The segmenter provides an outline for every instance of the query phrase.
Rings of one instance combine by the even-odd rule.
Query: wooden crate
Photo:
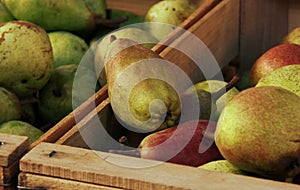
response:
[[[99,120],[106,126],[122,127],[113,115],[107,93],[107,85],[94,95],[80,109],[76,110],[60,122],[45,135],[33,144],[28,153],[20,160],[20,172],[18,183],[20,187],[48,189],[180,189],[203,189],[207,190],[218,189],[284,189],[288,190],[300,189],[298,185],[231,174],[207,171],[191,167],[142,159],[126,156],[107,153],[108,149],[120,148],[119,145],[108,147],[95,146],[98,150],[91,150],[87,139],[82,138],[82,134],[94,136],[93,131],[97,126]],[[202,40],[212,52],[221,68],[238,56],[241,69],[248,69],[252,64],[254,59],[265,50],[275,44],[288,30],[294,22],[289,22],[291,13],[290,8],[292,4],[299,4],[295,1],[275,0],[201,0],[197,11],[180,26],[194,34]],[[183,54],[167,46],[157,45],[152,49],[166,59],[174,63],[184,70],[191,78],[195,82],[204,78],[195,68],[192,61]],[[129,11],[142,15],[144,15],[148,7],[158,1],[152,0],[146,3],[136,0],[123,1],[109,0],[108,5],[113,8]],[[135,169],[119,166],[110,162],[123,162],[143,165],[152,164],[156,167]],[[182,33],[174,31],[169,39],[169,43],[184,43],[185,37]],[[259,15],[264,16],[269,14],[273,15],[256,24],[251,18],[260,19]],[[284,27],[279,30],[270,23],[275,23]],[[95,110],[91,106],[94,102],[93,98],[98,99]],[[75,122],[74,113],[79,115],[80,121]],[[282,10],[274,16],[276,9]],[[121,136],[122,132],[114,137],[117,139]],[[101,136],[105,142],[107,136]],[[285,16],[278,20],[279,16]],[[266,13],[261,11],[266,9]]]
[[[31,144],[30,143],[28,137],[22,136],[11,135],[0,133],[0,189],[4,188],[8,190],[12,189],[16,189],[17,183],[15,179],[18,177],[19,171],[19,162],[20,158],[30,150],[41,142],[45,141],[54,143],[69,130],[71,129],[74,124],[82,119],[86,115],[94,109],[93,104],[98,104],[107,97],[107,92],[105,89],[101,89],[91,97],[85,102],[68,115],[58,123],[45,133],[38,139]],[[76,121],[74,116],[76,113]]]
[[[25,153],[29,148],[30,144],[29,139],[28,137],[11,135],[7,134],[0,134],[0,182],[1,186],[7,187],[11,185],[16,180],[14,180],[18,173],[19,172],[18,163],[20,159]]]

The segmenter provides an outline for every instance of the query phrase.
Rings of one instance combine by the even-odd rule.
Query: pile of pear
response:
[[[231,99],[226,105],[219,116],[214,138],[217,146],[224,159],[223,161],[211,162],[198,167],[203,169],[243,175],[287,182],[299,183],[298,179],[300,174],[299,162],[300,160],[300,145],[298,140],[300,136],[300,116],[299,112],[300,106],[300,46],[299,41],[300,37],[299,28],[295,28],[283,37],[282,41],[272,47],[265,52],[255,61],[250,69],[244,73],[243,80],[237,85],[237,89],[240,85],[240,92]]]
[[[0,132],[18,135],[28,136],[32,142],[35,140],[69,113],[77,106],[86,100],[85,93],[92,90],[97,90],[100,86],[92,82],[97,79],[93,70],[88,66],[82,69],[87,74],[84,76],[77,76],[78,80],[83,81],[83,87],[73,98],[72,93],[72,87],[76,72],[79,65],[89,48],[88,42],[89,36],[96,28],[100,23],[107,22],[106,15],[107,9],[105,0],[72,0],[68,1],[46,0],[0,0],[0,77],[0,99],[2,106],[0,117]],[[76,99],[76,105],[72,104],[72,99]]]
[[[120,139],[124,145],[132,140],[131,138],[140,138],[135,143],[130,145],[129,151],[113,150],[112,152],[128,154],[130,152],[141,158],[158,160],[197,167],[204,169],[288,182],[291,182],[300,175],[299,161],[300,157],[300,147],[299,143],[300,131],[299,127],[300,119],[299,110],[300,106],[299,87],[300,66],[299,62],[291,62],[288,66],[284,60],[280,67],[275,69],[264,76],[254,85],[249,82],[253,76],[249,72],[243,80],[246,84],[236,83],[236,87],[228,88],[229,82],[211,80],[201,81],[182,91],[176,91],[176,85],[180,86],[180,82],[169,84],[164,81],[151,78],[138,83],[129,92],[125,90],[131,87],[130,81],[141,76],[141,71],[133,65],[139,65],[150,66],[148,72],[152,74],[151,65],[156,62],[144,61],[150,59],[164,59],[150,49],[135,41],[113,35],[108,35],[108,49],[103,59],[105,63],[105,74],[112,108],[119,122],[127,128],[129,132]],[[199,117],[179,123],[182,112],[182,105],[189,102],[190,98],[198,98],[201,111]],[[294,54],[286,50],[287,44],[278,44],[282,49],[278,52],[289,55],[293,54],[295,58],[288,57],[292,60],[299,60],[299,52]],[[273,65],[277,58],[284,57],[278,53],[272,55],[275,59],[268,59],[262,63]],[[199,148],[203,147],[203,139],[207,145],[205,151],[200,154]],[[291,49],[297,51],[299,45],[290,43]],[[162,73],[168,78],[173,77],[162,69]],[[192,89],[196,91],[197,96],[190,97]],[[128,75],[124,74],[130,67],[134,67]],[[255,69],[255,65],[262,64],[257,61],[251,69]],[[224,87],[226,89],[224,94],[219,94]],[[196,109],[193,105],[189,105],[191,110]],[[269,56],[271,52],[266,52]]]
[[[0,123],[8,122],[13,120],[25,122],[40,131],[45,132],[87,99],[94,92],[107,83],[105,73],[102,71],[98,74],[99,69],[103,70],[103,60],[98,61],[99,57],[94,58],[96,49],[100,49],[96,52],[105,52],[107,44],[98,45],[98,39],[119,26],[127,18],[108,19],[113,15],[108,15],[108,9],[104,0],[0,0],[0,85],[2,90],[1,99],[3,103],[3,112],[0,117]],[[144,41],[147,47],[150,48],[159,41],[146,31],[134,28],[130,29],[115,35],[130,38],[139,42]],[[85,74],[81,76],[76,76],[77,70],[83,59],[89,63],[80,68]],[[82,88],[73,90],[74,77],[82,83]],[[126,13],[128,15],[135,18],[135,15]],[[98,64],[92,64],[95,62],[100,63],[100,69]],[[172,18],[168,20],[176,20],[176,17]],[[121,11],[116,14],[124,14]],[[178,10],[183,11],[176,5]],[[136,22],[132,19],[131,23]],[[94,41],[96,45],[92,46]],[[195,9],[191,9],[189,13]]]

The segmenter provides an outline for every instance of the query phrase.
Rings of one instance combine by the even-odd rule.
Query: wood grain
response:
[[[95,111],[91,112],[78,123],[71,128],[68,132],[55,142],[57,144],[71,145],[72,146],[79,147],[88,148],[88,147],[82,138],[79,131],[80,130],[86,126],[86,125],[91,119],[96,117],[108,104],[109,106],[109,98],[108,98],[103,101],[96,107]]]
[[[19,176],[18,177],[18,186],[29,188],[39,187],[43,187],[47,189],[48,190],[76,190],[74,189],[81,190],[120,190],[120,188],[116,188],[112,187],[98,185],[76,181],[63,179],[59,178],[49,177],[40,175],[36,175],[28,173],[21,172]]]
[[[261,189],[284,190],[295,190],[300,188],[298,185],[244,176],[218,172],[209,171],[197,168],[156,161],[137,158],[89,150],[62,145],[47,143],[40,143],[20,160],[20,168],[23,172],[61,178],[70,180],[74,180],[86,183],[90,183],[112,187],[129,189],[158,190],[169,190],[197,189],[214,190],[218,189],[227,190],[246,190]]]
[[[290,31],[295,28],[298,27],[300,27],[300,1],[298,0],[289,0],[289,13],[288,17],[289,21],[288,26],[288,30]]]
[[[116,0],[107,0],[107,7],[113,9],[130,12],[141,16],[146,15],[147,12],[150,7],[156,3],[160,1],[161,0],[149,0],[143,1],[141,4],[141,0],[128,0],[124,1]]]
[[[7,134],[0,133],[0,143],[1,141],[0,150],[0,166],[8,167],[10,165],[15,161],[21,157],[29,148],[30,142],[29,143],[29,138],[24,136],[19,136]]]
[[[166,48],[160,53],[163,58],[179,66],[190,78],[195,83],[205,79],[209,79],[219,72],[221,68],[228,64],[232,59],[238,55],[239,47],[239,0],[223,0],[212,9],[188,29],[189,33],[185,33],[175,40]],[[205,50],[193,48],[197,45],[194,37],[195,37],[202,41],[204,45],[201,47],[208,49],[212,55],[208,55]],[[217,63],[219,68],[217,69],[209,70],[214,67],[211,64],[213,61]],[[200,60],[196,60],[198,59],[197,55],[202,55]],[[190,57],[195,57],[194,61]],[[211,57],[212,57],[209,61],[205,61]],[[196,65],[195,61],[199,62]],[[183,49],[186,53],[182,52]],[[199,67],[201,64],[201,70]]]
[[[275,45],[279,44],[283,36],[287,33],[288,29],[288,21],[289,1],[283,0],[242,0],[241,3],[241,7],[240,38],[240,67],[241,71],[249,70],[257,58],[263,54],[267,50]]]

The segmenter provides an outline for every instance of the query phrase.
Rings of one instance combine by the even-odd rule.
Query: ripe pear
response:
[[[203,90],[210,93],[214,93],[220,90],[228,84],[228,82],[217,80],[207,80],[205,81],[201,81],[194,85],[194,87],[196,90],[198,94]],[[234,96],[239,93],[239,90],[238,90],[234,87],[229,90],[223,93],[225,94],[221,96],[216,100],[216,106],[215,110],[212,110],[213,114],[213,118],[211,119],[217,119],[224,108],[227,102]],[[191,89],[187,89],[188,92]]]
[[[261,78],[269,74],[274,70],[280,67],[288,65],[296,64],[300,64],[300,45],[294,44],[281,44],[273,47],[268,50],[261,55],[255,62],[251,68],[249,76],[249,82],[251,86],[255,86]]]
[[[212,161],[202,165],[197,168],[213,171],[217,171],[220,172],[236,174],[247,175],[247,173],[241,170],[226,160],[215,160],[217,161]]]
[[[44,134],[44,132],[30,124],[26,122],[17,120],[13,120],[2,123],[0,126],[0,133],[13,134],[13,135],[26,136],[29,138],[30,142],[31,143],[38,139],[38,138]]]
[[[139,132],[147,132],[159,130],[166,128],[169,126],[173,126],[180,115],[181,109],[180,99],[175,89],[178,84],[176,80],[176,76],[169,75],[170,70],[167,63],[165,67],[154,67],[153,65],[157,65],[158,61],[164,61],[157,53],[131,40],[122,38],[111,37],[114,38],[109,46],[105,67],[107,78],[108,92],[112,108],[117,117],[128,127]],[[151,78],[156,75],[167,78],[173,83],[172,85],[165,81],[168,79]],[[152,77],[143,78],[146,74]]]
[[[263,86],[276,86],[284,88],[294,93],[300,97],[300,64],[295,64],[297,65],[292,65],[284,66],[274,70],[268,75],[259,80],[259,81],[256,86],[256,87]]]
[[[5,5],[2,1],[3,0],[0,0],[0,23],[8,22],[11,21],[15,20],[15,19],[11,13],[9,11]]]
[[[205,120],[190,120],[192,121],[183,122],[182,124],[153,133],[145,137],[141,142],[139,146],[141,158],[157,160],[197,167],[206,163],[217,160],[224,159],[220,153],[213,140],[214,138],[214,133],[216,125],[216,122]],[[199,151],[200,146],[207,146],[204,152]],[[210,139],[212,143],[206,142],[207,139]]]
[[[215,134],[215,140],[216,144],[224,158],[237,167],[247,172],[253,173],[259,176],[283,181],[300,173],[299,163],[300,155],[300,147],[299,140],[300,132],[299,128],[300,118],[299,112],[300,104],[300,98],[295,94],[281,87],[267,86],[249,88],[242,91],[231,99],[225,107],[219,118]]]
[[[110,36],[113,35],[117,37],[118,38],[127,38],[143,45],[144,47],[151,48],[159,41],[148,32],[144,30],[137,28],[130,27],[128,28],[122,28],[118,30],[116,30],[110,33],[103,37],[96,46],[95,59],[95,66],[97,73],[101,73],[99,75],[99,81],[102,86],[106,84],[107,83],[106,78],[104,66],[104,62],[105,56],[106,53],[108,48],[107,48],[110,43]]]
[[[145,17],[145,21],[154,23],[147,26],[147,27],[152,35],[156,37],[159,41],[163,39],[173,30],[178,26],[185,20],[195,11],[197,7],[195,4],[188,0],[163,0],[165,1],[160,1],[153,5],[148,11]],[[156,21],[159,24],[155,24]]]
[[[48,33],[51,43],[53,51],[54,61],[54,67],[71,64],[79,64],[89,47],[88,46],[86,42],[80,37],[72,33],[64,31],[54,31],[56,32],[52,32]]]
[[[15,93],[19,97],[23,97],[35,93],[45,85],[49,79],[52,71],[53,63],[53,56],[51,44],[47,33],[41,27],[26,21],[10,21],[0,25],[0,66],[0,85]]]
[[[106,4],[104,0],[58,0],[60,1],[54,0],[3,0],[9,10],[13,15],[16,19],[29,21],[38,25],[42,27],[48,31],[58,30],[71,31],[79,31],[92,30],[95,26],[96,19],[102,19],[106,18]]]
[[[0,102],[1,106],[0,113],[0,123],[11,120],[16,119],[20,119],[21,117],[21,105],[18,97],[13,93],[2,87],[0,87]]]
[[[282,43],[286,44],[284,43],[292,44],[296,44],[300,45],[300,27],[296,27],[283,37],[282,42]]]

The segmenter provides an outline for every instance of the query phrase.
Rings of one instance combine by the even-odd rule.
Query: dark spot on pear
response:
[[[62,92],[58,89],[56,88],[52,90],[53,95],[56,97],[61,97],[62,96]]]
[[[26,84],[28,81],[26,79],[22,79],[21,82],[22,84]]]

